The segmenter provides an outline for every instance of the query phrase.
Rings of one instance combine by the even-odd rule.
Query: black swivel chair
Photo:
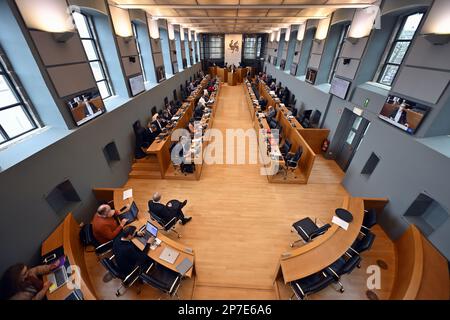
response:
[[[282,168],[284,171],[284,177],[286,180],[288,172],[288,171],[295,172],[295,171],[298,167],[299,162],[302,155],[303,150],[300,146],[299,148],[294,155],[294,153],[290,153],[288,152],[284,158],[285,162]]]
[[[171,297],[175,295],[178,299],[177,291],[180,286],[181,282],[181,276],[180,274],[165,267],[154,262],[146,269],[146,271],[140,274],[140,278],[144,283],[149,285],[162,291],[167,294]]]
[[[98,260],[102,259],[103,257],[111,253],[112,253],[113,245],[113,240],[111,240],[107,242],[100,245],[96,246],[95,251],[96,257],[97,255]]]
[[[344,287],[340,280],[341,276],[346,274],[350,274],[356,267],[360,268],[361,258],[358,254],[347,259],[341,257],[331,265],[324,270],[329,276],[333,278],[335,282],[339,284],[340,288],[339,290],[342,294],[344,291]]]
[[[101,259],[100,262],[111,275],[113,277],[122,280],[121,285],[116,291],[116,296],[118,297],[122,294],[129,288],[138,280],[141,273],[141,268],[138,266],[135,267],[131,273],[127,275],[123,274],[117,265],[114,260],[115,256],[113,255],[110,257]],[[125,289],[125,291],[121,292],[122,289]],[[138,294],[141,293],[139,289]]]
[[[352,245],[347,252],[348,257],[349,256],[358,255],[365,251],[369,251],[372,246],[376,237],[372,232],[369,231],[361,238],[356,239],[354,243]]]
[[[148,212],[149,212],[151,219],[157,222],[161,227],[160,231],[161,230],[165,230],[163,231],[168,232],[172,231],[177,234],[178,238],[181,238],[181,234],[176,231],[175,228],[176,223],[178,219],[176,218],[178,217],[174,217],[167,221],[161,217],[157,215],[149,210]]]
[[[313,110],[304,110],[302,114],[300,115],[299,116],[297,119],[299,122],[299,123],[303,125],[303,122],[307,119],[308,121],[311,115],[312,111]]]
[[[293,291],[293,295],[291,296],[291,300],[295,295],[298,300],[302,300],[306,299],[309,295],[320,291],[324,289],[330,285],[334,281],[332,277],[327,275],[325,272],[322,271],[311,275],[305,278],[290,282],[290,285]]]
[[[282,146],[281,145],[280,151],[284,159],[287,156],[291,148],[292,144],[287,138]]]
[[[325,233],[331,226],[330,224],[326,224],[321,227],[318,227],[317,224],[308,217],[295,222],[292,226],[302,239],[297,240],[290,244],[292,248],[297,242],[302,241],[305,243],[307,243],[311,241],[315,238]]]
[[[372,208],[372,209],[367,210],[363,211],[365,212],[362,225],[361,232],[364,235],[375,225],[377,224],[377,214],[376,210]]]

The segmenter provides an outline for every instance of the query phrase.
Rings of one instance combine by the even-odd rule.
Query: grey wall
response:
[[[89,221],[95,211],[96,202],[91,189],[95,187],[120,187],[127,181],[134,150],[134,135],[132,129],[132,123],[137,120],[146,121],[150,115],[150,108],[155,104],[161,106],[165,96],[172,97],[172,91],[196,72],[200,71],[200,63],[191,68],[177,74],[153,88],[132,99],[128,102],[81,127],[63,139],[5,171],[0,173],[0,200],[7,215],[0,226],[0,249],[1,254],[0,274],[11,264],[21,261],[26,262],[36,262],[42,241],[48,237],[64,218],[54,213],[44,198],[55,186],[69,178],[82,199],[73,212],[77,221]],[[107,163],[101,149],[112,140],[116,143],[121,159],[111,167]],[[11,245],[10,239],[14,239],[14,246]]]

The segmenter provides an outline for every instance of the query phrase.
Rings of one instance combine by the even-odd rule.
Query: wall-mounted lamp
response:
[[[380,10],[378,6],[374,5],[366,8],[356,10],[346,39],[349,43],[354,44],[358,43],[359,39],[369,36],[374,25],[375,20],[380,15]]]
[[[304,24],[299,25],[299,28],[297,36],[297,40],[299,41],[303,41],[305,33],[306,27],[306,23],[302,23]]]
[[[38,1],[34,0],[17,0],[15,1],[27,27],[31,29],[47,32],[54,33],[57,37],[64,34],[63,38],[68,36],[64,33],[75,31],[75,27],[67,5],[66,1],[42,0]]]
[[[153,39],[159,39],[160,35],[159,32],[159,27],[158,22],[157,20],[152,18],[148,18],[148,26],[150,34],[150,37]]]
[[[434,45],[444,45],[450,41],[450,25],[449,21],[450,15],[450,1],[444,0],[435,0],[430,10],[426,20],[422,28],[421,33],[428,41]]]
[[[299,51],[295,51],[294,54],[294,56],[297,56],[299,53]]]
[[[343,64],[346,65],[350,64],[351,63],[351,59],[347,58],[344,58],[343,60]]]
[[[328,18],[321,19],[319,22],[315,35],[315,40],[319,42],[325,39],[326,39],[331,20],[331,17],[326,17]]]
[[[291,26],[289,26],[288,28],[287,26],[285,33],[286,31],[285,36],[285,41],[288,42],[289,42],[291,30]]]
[[[132,30],[130,17],[128,11],[129,10],[119,8],[115,6],[110,5],[109,7],[114,28],[115,34],[118,36],[125,38],[131,37],[133,36],[133,32]]]

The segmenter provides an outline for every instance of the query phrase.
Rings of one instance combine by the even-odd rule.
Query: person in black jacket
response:
[[[150,238],[143,251],[139,250],[131,241],[135,236],[137,234],[135,226],[128,226],[123,230],[121,234],[114,239],[113,244],[113,253],[115,256],[115,260],[119,268],[124,275],[128,275],[134,270],[136,266],[143,266],[148,265],[151,261],[147,254],[150,248],[149,242],[154,240]]]
[[[160,203],[161,197],[161,193],[155,192],[152,197],[152,199],[148,203],[149,211],[160,217],[165,221],[170,221],[174,217],[180,220],[183,225],[190,221],[193,217],[188,217],[183,214],[182,209],[186,204],[187,200],[181,202],[177,200],[173,200],[169,201],[167,205]]]
[[[159,133],[158,134],[157,126],[150,121],[149,121],[145,130],[142,134],[142,139],[144,143],[145,143],[147,147],[151,145],[154,141],[156,137],[157,137]]]

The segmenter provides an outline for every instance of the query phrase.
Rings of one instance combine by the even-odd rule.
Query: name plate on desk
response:
[[[332,224],[333,223],[337,225],[343,229],[346,230],[348,229],[349,223],[346,222],[340,218],[336,216],[333,216],[332,220]]]

